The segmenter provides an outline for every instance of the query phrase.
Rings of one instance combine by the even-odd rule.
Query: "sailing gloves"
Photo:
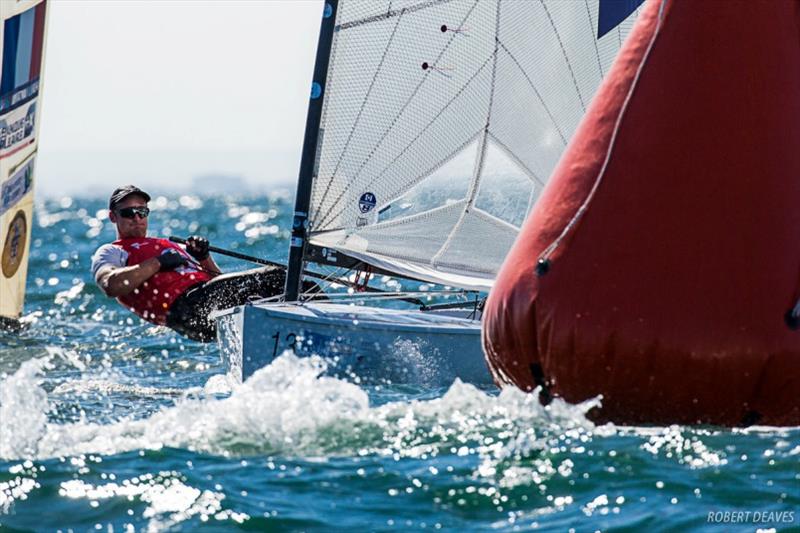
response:
[[[186,252],[199,262],[203,261],[209,257],[209,241],[204,237],[193,235],[186,240]],[[175,249],[166,249],[157,259],[160,265],[159,271],[169,271],[185,265],[189,262],[185,256]]]
[[[203,237],[196,235],[191,235],[186,241],[186,250],[192,257],[198,261],[203,261],[209,257],[209,240]]]
[[[167,249],[162,254],[157,257],[160,267],[160,272],[173,270],[178,267],[187,264],[187,259],[180,253],[176,250],[172,249]]]

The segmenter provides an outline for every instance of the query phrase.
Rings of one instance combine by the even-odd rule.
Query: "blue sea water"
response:
[[[90,255],[99,244],[113,240],[113,228],[103,216],[104,200],[78,197],[41,200],[36,205],[25,318],[28,327],[20,334],[0,333],[0,531],[279,531],[537,530],[559,531],[800,531],[800,428],[632,427],[593,424],[585,414],[600,398],[574,406],[557,401],[544,409],[534,394],[478,388],[459,382],[437,389],[391,382],[368,386],[326,375],[324,359],[299,359],[287,353],[242,384],[227,376],[218,346],[186,341],[169,330],[145,324],[99,292],[89,274]],[[285,261],[292,206],[287,192],[251,197],[154,196],[151,234],[207,234],[215,245]],[[226,271],[250,266],[218,256]]]

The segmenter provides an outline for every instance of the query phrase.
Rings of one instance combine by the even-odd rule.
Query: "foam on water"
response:
[[[3,425],[3,431],[0,431],[0,458],[22,458],[35,457],[38,451],[37,442],[45,435],[47,424],[47,414],[50,409],[46,391],[39,386],[40,375],[49,365],[49,358],[37,358],[24,362],[16,372],[0,382],[0,419]]]
[[[302,358],[286,353],[241,384],[221,383],[217,375],[205,390],[190,391],[171,405],[142,420],[126,419],[109,424],[80,422],[61,424],[48,422],[49,403],[39,375],[47,366],[47,360],[29,361],[2,383],[2,413],[13,428],[0,443],[0,457],[7,459],[35,459],[91,453],[114,454],[132,450],[175,447],[224,455],[263,453],[303,457],[322,457],[375,454],[403,457],[431,457],[443,452],[464,455],[477,453],[488,461],[481,469],[489,475],[496,464],[544,445],[537,441],[537,432],[558,434],[570,430],[591,430],[593,426],[584,415],[595,403],[589,402],[576,406],[556,402],[548,408],[540,406],[537,396],[509,388],[495,397],[457,380],[443,397],[425,401],[397,402],[371,407],[367,392],[353,383],[322,375],[326,367],[321,358]],[[98,380],[81,380],[61,385],[53,392],[120,389],[123,385]],[[171,392],[140,387],[126,392],[151,395]],[[231,396],[221,399],[206,394],[224,389],[232,386]]]
[[[95,393],[104,395],[113,394],[119,394],[128,395],[136,397],[181,396],[186,392],[182,389],[172,388],[150,387],[133,384],[120,383],[115,381],[100,379],[85,379],[81,380],[69,381],[59,385],[53,390],[53,394],[65,394],[70,393],[83,395],[87,393]]]

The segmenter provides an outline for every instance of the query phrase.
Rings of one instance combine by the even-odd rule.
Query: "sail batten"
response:
[[[405,13],[410,13],[438,5],[455,1],[453,0],[428,0],[414,5],[399,9],[393,9],[389,8],[385,13],[368,16],[362,19],[345,22],[337,26],[337,31],[349,29],[367,24],[401,16]]]
[[[390,270],[394,260],[397,272],[424,272],[423,278],[450,283],[454,278],[469,280],[469,286],[489,287],[526,215],[539,196],[603,76],[607,72],[636,14],[625,19],[616,31],[598,40],[594,32],[599,10],[598,0],[579,2],[432,1],[340,0],[321,125],[322,137],[311,203],[309,240]]]

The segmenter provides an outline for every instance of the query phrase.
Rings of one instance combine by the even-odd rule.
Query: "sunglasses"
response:
[[[147,218],[150,212],[149,208],[144,206],[140,207],[130,207],[122,208],[117,210],[117,214],[123,218],[132,219],[137,215],[141,218]]]

